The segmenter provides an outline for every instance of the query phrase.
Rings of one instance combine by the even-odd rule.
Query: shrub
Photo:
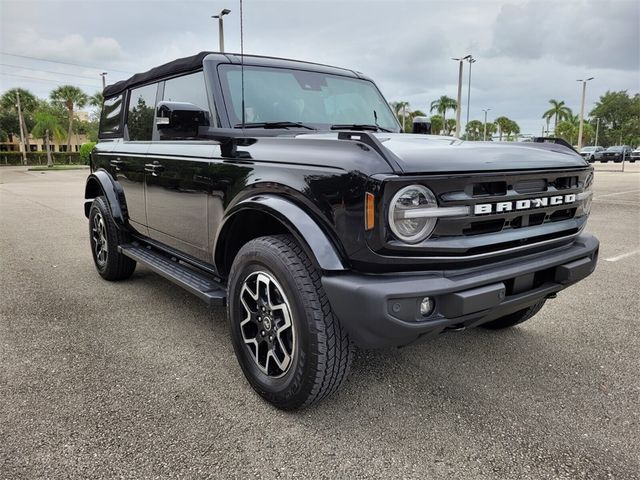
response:
[[[95,142],[88,142],[81,145],[79,151],[80,158],[82,162],[86,165],[90,165],[90,155],[96,144]]]
[[[51,152],[52,158],[54,164],[83,164],[79,152]],[[13,151],[2,151],[0,154],[0,165],[22,165],[22,156],[21,152]],[[27,152],[27,165],[47,165],[47,152]]]

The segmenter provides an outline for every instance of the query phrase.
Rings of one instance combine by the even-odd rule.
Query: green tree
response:
[[[17,114],[14,109],[9,110],[9,109],[0,108],[0,140],[4,141],[8,141],[8,136],[15,134],[19,131],[19,119]]]
[[[63,106],[67,109],[68,119],[67,146],[67,151],[71,152],[71,138],[73,131],[74,113],[74,109],[84,107],[88,101],[87,95],[80,88],[70,85],[63,85],[53,90],[50,94],[50,98],[55,105]]]
[[[632,98],[626,91],[620,91],[614,92],[608,91],[602,95],[596,105],[590,113],[592,119],[600,118],[599,139],[599,143],[604,146],[608,146],[621,143],[625,143],[634,145],[640,142],[640,94],[636,93]]]
[[[478,120],[472,120],[467,123],[465,127],[466,139],[475,141],[483,139],[484,125],[482,121]]]
[[[104,98],[102,92],[96,92],[96,93],[88,97],[88,104],[95,108],[92,112],[92,116],[94,121],[99,121],[101,114]]]
[[[507,139],[511,141],[517,140],[517,137],[520,132],[520,128],[518,124],[514,121],[510,119],[508,119],[510,120],[506,123],[504,132],[507,136]]]
[[[542,118],[547,120],[547,131],[550,118],[554,118],[554,133],[556,128],[559,121],[565,120],[573,114],[570,108],[566,106],[564,101],[559,101],[554,99],[550,99],[549,102],[551,104],[551,108],[543,113]]]
[[[45,110],[41,110],[35,113],[35,124],[31,133],[36,137],[45,139],[45,147],[47,154],[47,166],[52,168],[53,164],[51,155],[50,140],[52,135],[56,140],[60,140],[64,138],[64,131],[58,117],[50,111]]]
[[[454,110],[457,108],[457,104],[456,100],[445,95],[443,95],[438,99],[431,102],[430,107],[430,112],[431,114],[434,110],[442,117],[443,125],[447,126],[446,116],[446,112],[450,109]],[[454,127],[455,130],[455,124]]]
[[[502,116],[495,118],[495,123],[497,127],[499,139],[499,141],[502,141],[503,137],[503,133],[504,135],[510,127],[510,123],[511,121],[508,117]]]
[[[432,134],[436,135],[441,133],[443,129],[443,120],[442,116],[438,115],[432,115],[430,119],[431,124],[431,128]]]
[[[497,130],[497,126],[495,123],[491,122],[487,122],[486,127],[486,137],[487,141],[491,141],[493,140],[492,136],[496,134]],[[483,139],[484,137],[484,130],[483,131]],[[483,127],[484,128],[484,124]]]
[[[22,126],[25,137],[25,146],[28,152],[29,148],[29,142],[28,133],[33,126],[33,114],[37,107],[38,103],[38,99],[30,91],[20,88],[14,88],[5,92],[0,98],[0,107],[5,110],[13,111],[18,115],[17,101],[19,92],[21,110],[22,112]],[[19,134],[20,130],[20,124],[19,122],[15,131],[6,133]]]
[[[454,119],[446,119],[444,122],[444,126],[445,134],[448,135],[452,135],[452,132],[455,130],[456,126],[456,120]]]
[[[404,131],[406,131],[406,119],[408,113],[409,115],[410,111],[410,106],[409,102],[405,101],[398,101],[396,102],[391,102],[391,106],[400,122],[403,127]]]

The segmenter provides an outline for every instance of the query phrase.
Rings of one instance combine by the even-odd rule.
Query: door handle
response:
[[[110,162],[110,166],[114,168],[116,171],[120,171],[120,166],[121,168],[124,164],[125,166],[125,162],[118,159],[119,160],[111,160]]]
[[[156,162],[145,164],[145,172],[150,173],[154,176],[157,176],[159,172],[165,171],[164,170],[164,166],[160,164],[156,161]]]

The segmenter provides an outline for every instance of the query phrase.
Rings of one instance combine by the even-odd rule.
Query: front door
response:
[[[155,137],[147,153],[147,161],[145,165],[146,201],[147,222],[150,237],[204,261],[211,261],[208,230],[210,210],[216,210],[208,205],[212,202],[212,182],[211,171],[213,158],[220,153],[219,146],[210,141],[164,140],[155,132]],[[192,104],[207,112],[211,111],[209,104],[203,73],[198,72],[166,80],[161,86],[157,101],[180,102]]]
[[[147,155],[146,172],[146,211],[150,237],[186,253],[205,261],[212,261],[209,257],[208,206],[212,183],[211,172],[211,160],[217,146],[204,141],[201,145],[166,141],[168,142],[155,142],[151,145]]]

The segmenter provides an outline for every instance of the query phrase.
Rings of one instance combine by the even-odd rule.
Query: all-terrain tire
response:
[[[266,400],[278,408],[288,410],[303,408],[321,400],[336,391],[346,380],[354,354],[354,347],[347,333],[333,313],[321,282],[321,274],[292,236],[288,235],[264,236],[250,241],[242,247],[235,258],[229,275],[227,305],[230,328],[235,353],[245,376],[255,391]],[[260,292],[270,289],[277,302],[269,299],[268,303],[279,303],[281,308],[289,308],[291,324],[287,346],[290,360],[285,370],[266,356],[266,371],[259,353],[269,348],[278,349],[278,357],[283,358],[284,345],[271,347],[259,336],[265,332],[259,331],[266,321],[269,325],[269,332],[274,332],[276,322],[283,324],[267,307],[267,317],[260,318],[254,311],[264,308],[256,305],[265,305]],[[254,346],[251,336],[254,331],[257,342]],[[284,317],[281,310],[278,315]],[[249,316],[255,324],[250,323]]]
[[[509,328],[522,323],[528,320],[537,314],[545,304],[545,300],[544,299],[527,308],[486,323],[479,325],[483,328],[498,330],[499,329]]]
[[[98,196],[92,203],[89,214],[89,233],[91,249],[95,265],[98,272],[104,279],[111,281],[123,280],[130,277],[135,270],[136,262],[118,251],[118,246],[126,244],[130,241],[129,235],[122,230],[117,228],[106,199],[102,196]]]

